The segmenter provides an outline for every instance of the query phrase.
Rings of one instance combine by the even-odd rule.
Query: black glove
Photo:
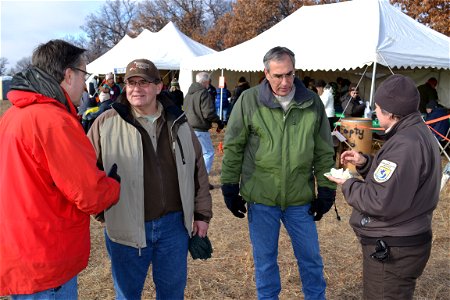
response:
[[[111,168],[107,175],[112,178],[116,180],[116,181],[120,183],[121,182],[121,178],[117,173],[117,165],[118,164],[114,163]]]
[[[213,250],[209,239],[206,235],[203,239],[197,235],[194,235],[189,241],[189,251],[193,259],[201,259],[205,260],[212,257],[211,256]]]
[[[336,191],[332,189],[324,187],[318,187],[318,191],[317,198],[311,202],[311,206],[308,213],[314,216],[314,221],[319,221],[322,217],[325,214],[329,211],[335,201]]]
[[[101,211],[103,212],[97,214],[94,216],[95,220],[96,220],[101,223],[104,223],[105,222],[104,211]]]
[[[226,184],[222,185],[222,195],[223,193],[225,203],[228,209],[232,212],[234,216],[241,218],[245,217],[244,213],[248,212],[247,211],[245,204],[246,203],[243,199],[239,194],[239,184]]]

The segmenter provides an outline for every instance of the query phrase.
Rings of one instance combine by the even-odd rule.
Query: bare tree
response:
[[[207,25],[206,29],[210,29],[215,26],[220,18],[232,10],[232,5],[231,1],[217,0],[207,0],[203,2],[206,7],[207,17],[206,21]]]
[[[10,73],[15,73],[23,71],[32,66],[31,57],[32,56],[27,56],[29,57],[24,57],[17,62],[15,67],[10,70]]]
[[[208,0],[204,1],[192,0],[147,0],[140,3],[140,7],[138,15],[133,25],[137,32],[141,32],[145,28],[155,32],[158,31],[170,21],[171,21],[184,33],[194,39],[203,42],[204,36],[208,31],[215,26],[217,21],[222,15],[231,10],[231,0]]]
[[[107,0],[103,6],[98,12],[89,15],[86,19],[86,24],[80,27],[86,32],[87,37],[89,40],[88,48],[90,57],[94,59],[101,55],[118,43],[126,34],[131,33],[131,21],[135,18],[137,5],[134,1],[128,0]]]
[[[146,28],[152,31],[158,31],[170,21],[174,22],[179,28],[183,32],[188,35],[193,35],[191,34],[197,31],[203,32],[204,26],[204,12],[202,3],[200,1],[190,0],[146,0],[139,4],[141,8],[136,20],[132,25],[139,30]]]
[[[7,58],[1,57],[0,58],[0,76],[7,75],[6,72],[6,65],[10,64],[9,63]]]
[[[223,27],[214,29],[222,32],[224,37],[223,42],[223,47],[227,48],[243,42],[254,37],[268,29],[279,22],[303,5],[315,4],[319,1],[309,0],[300,1],[286,0],[280,0],[276,1],[270,0],[259,0],[253,1],[237,0],[232,6],[232,11],[221,18],[226,18],[226,21],[216,22]],[[208,33],[210,38],[212,33]]]
[[[89,45],[89,43],[87,39],[83,36],[78,36],[78,37],[71,35],[67,35],[62,38],[63,40],[72,44],[78,47],[86,49]]]

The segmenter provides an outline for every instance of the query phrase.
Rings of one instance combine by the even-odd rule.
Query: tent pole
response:
[[[223,120],[223,109],[222,105],[223,93],[223,87],[221,87],[220,94],[220,101],[219,108],[220,106],[219,110],[220,116],[219,114],[220,120]],[[223,77],[223,75],[224,69],[221,69],[221,77]]]
[[[370,96],[370,106],[371,110],[374,110],[374,102],[373,98],[375,87],[376,72],[376,68],[377,64],[375,60],[373,64],[372,77],[371,87]]]

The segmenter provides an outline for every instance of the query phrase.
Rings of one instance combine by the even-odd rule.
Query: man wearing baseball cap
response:
[[[200,143],[189,125],[183,112],[175,106],[166,94],[160,94],[163,87],[159,72],[153,63],[146,59],[135,59],[127,65],[125,77],[125,92],[120,95],[117,102],[112,104],[112,108],[98,117],[88,132],[88,136],[95,148],[99,164],[107,168],[115,161],[121,173],[122,182],[119,202],[124,204],[114,206],[104,212],[106,247],[111,260],[116,299],[140,299],[148,270],[151,263],[157,299],[183,299],[187,277],[187,257],[189,238],[195,235],[205,239],[208,229],[208,224],[212,216],[212,201],[209,189],[209,184]],[[97,216],[100,221],[104,216]]]
[[[412,299],[417,278],[422,274],[430,255],[432,235],[431,224],[433,211],[436,207],[439,198],[441,173],[441,161],[437,142],[424,122],[418,110],[420,98],[419,93],[414,83],[410,78],[397,74],[389,77],[380,85],[374,96],[377,116],[381,126],[386,132],[386,142],[374,157],[354,151],[345,151],[341,157],[341,163],[353,163],[364,180],[353,178],[347,180],[331,177],[327,178],[342,185],[342,191],[346,200],[353,209],[350,223],[361,243],[363,256],[363,299]]]

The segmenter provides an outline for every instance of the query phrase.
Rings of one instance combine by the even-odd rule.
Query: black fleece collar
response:
[[[15,74],[12,80],[10,89],[13,90],[29,91],[47,96],[47,97],[55,99],[66,106],[69,112],[71,111],[68,102],[64,93],[60,85],[53,76],[48,74],[42,70],[36,67],[31,67],[26,70],[22,72]]]

